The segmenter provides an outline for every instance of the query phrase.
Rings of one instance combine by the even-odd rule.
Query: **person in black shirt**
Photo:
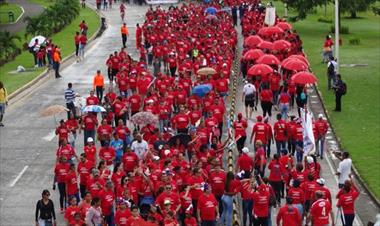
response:
[[[48,190],[43,190],[42,195],[42,199],[38,201],[36,205],[35,218],[36,226],[40,226],[42,225],[47,226],[51,226],[56,225],[56,216],[55,214],[53,200],[49,199],[50,193]]]
[[[335,102],[336,106],[334,110],[335,111],[340,112],[341,110],[341,97],[346,93],[344,93],[345,91],[344,84],[341,78],[341,76],[342,75],[338,74],[336,76],[336,82],[333,87],[333,88],[335,92]]]

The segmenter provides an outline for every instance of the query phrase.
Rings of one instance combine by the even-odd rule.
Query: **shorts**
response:
[[[248,106],[252,108],[255,106],[255,103],[254,99],[250,100],[247,100],[246,98],[245,103],[245,107],[249,107]]]
[[[2,116],[5,112],[6,104],[4,103],[0,103],[0,114],[2,114]]]

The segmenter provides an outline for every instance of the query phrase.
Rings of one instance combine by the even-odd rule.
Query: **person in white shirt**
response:
[[[351,174],[352,161],[349,157],[349,153],[344,151],[342,155],[343,159],[339,164],[336,175],[338,176],[338,184],[339,188],[342,188],[344,185],[345,181],[349,179]]]
[[[255,105],[255,99],[256,89],[254,85],[248,81],[246,81],[243,89],[242,100],[245,104],[246,119],[247,118],[251,118]]]
[[[144,140],[142,138],[141,134],[137,134],[136,136],[136,140],[132,142],[131,146],[131,150],[135,152],[135,153],[138,157],[140,160],[144,158],[146,151],[147,153],[148,147],[148,143]]]

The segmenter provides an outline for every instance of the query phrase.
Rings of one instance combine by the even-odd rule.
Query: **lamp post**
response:
[[[336,71],[338,74],[339,72],[339,67],[340,63],[339,54],[339,0],[335,0],[335,46],[335,55],[337,64]]]

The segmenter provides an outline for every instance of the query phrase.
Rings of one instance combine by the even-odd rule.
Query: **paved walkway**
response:
[[[31,2],[27,0],[12,0],[11,3],[17,4],[22,7],[23,7],[24,11],[24,13],[22,16],[16,23],[12,24],[0,25],[0,30],[3,31],[7,30],[8,31],[12,33],[15,33],[20,31],[26,27],[26,22],[25,24],[24,19],[28,16],[35,16],[43,12],[44,8],[40,5]],[[15,20],[17,19],[16,17]]]
[[[107,21],[108,27],[100,38],[96,39],[96,43],[85,53],[85,60],[79,63],[73,63],[61,71],[63,79],[55,80],[53,75],[44,83],[34,88],[33,92],[21,99],[11,104],[7,110],[4,121],[5,127],[0,128],[0,225],[14,225],[21,226],[32,225],[34,221],[34,214],[36,201],[41,198],[41,189],[49,189],[57,211],[59,210],[58,191],[52,191],[53,169],[55,162],[55,151],[57,147],[57,141],[54,134],[55,123],[53,117],[43,118],[39,117],[39,111],[48,106],[55,104],[64,104],[63,92],[68,82],[72,82],[74,90],[84,96],[88,95],[92,85],[92,78],[98,68],[106,74],[106,67],[105,62],[109,54],[120,49],[122,44],[119,32],[121,21],[116,4],[113,10],[104,12]],[[128,51],[135,60],[138,56],[135,47],[135,23],[142,23],[146,11],[149,7],[143,6],[131,6],[127,5],[126,19],[130,34],[128,41]],[[76,148],[78,153],[82,153],[83,147],[82,135],[79,136]],[[58,212],[58,225],[64,225],[63,217]],[[59,115],[56,119],[65,118],[65,115]]]

